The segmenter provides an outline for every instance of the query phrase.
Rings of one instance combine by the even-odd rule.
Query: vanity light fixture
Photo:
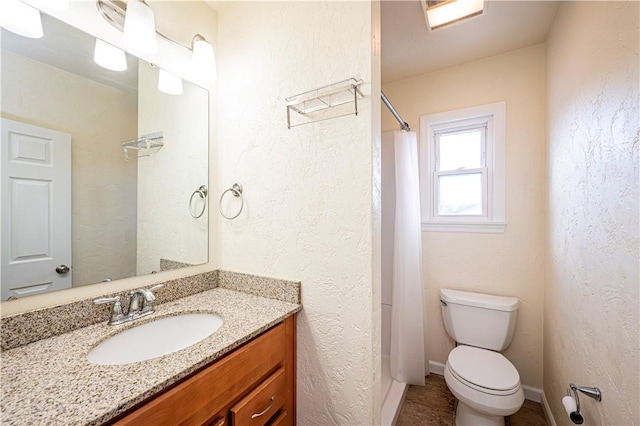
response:
[[[0,25],[7,30],[19,35],[30,38],[39,38],[43,37],[43,30],[40,11],[26,4],[19,0],[0,0]]]
[[[100,39],[96,39],[94,53],[94,61],[102,67],[114,71],[125,71],[127,68],[126,56],[124,51]]]
[[[427,23],[431,30],[437,29],[442,27],[483,13],[485,4],[485,0],[422,0],[423,9]]]
[[[183,83],[181,78],[163,69],[159,69],[158,82],[158,89],[162,92],[171,95],[181,95],[183,92]]]
[[[208,82],[212,82],[216,80],[216,67],[214,50],[212,45],[200,34],[197,34],[193,37],[191,46],[192,54],[192,65],[197,76],[200,80]]]
[[[216,66],[214,50],[212,45],[200,34],[196,34],[191,41],[191,46],[186,46],[174,40],[154,29],[153,43],[156,42],[156,35],[176,45],[191,51],[192,53],[192,67],[194,71],[194,76],[204,82],[212,82],[216,80]],[[129,22],[130,16],[136,16],[137,12],[130,14],[132,8],[146,8],[153,19],[153,13],[147,4],[142,0],[131,0],[126,4],[120,0],[96,0],[97,7],[102,16],[113,26],[121,31],[127,32],[127,22]],[[144,52],[151,53],[134,46],[131,48]],[[145,34],[144,38],[151,37],[151,36]],[[126,41],[124,45],[129,46]],[[150,24],[146,27],[151,28]]]
[[[127,5],[124,23],[123,40],[125,46],[144,53],[155,53],[157,50],[157,45],[154,14],[150,7],[142,0],[130,0]]]

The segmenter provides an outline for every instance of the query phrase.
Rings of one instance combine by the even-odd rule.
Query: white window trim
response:
[[[474,107],[434,114],[420,116],[420,169],[422,225],[422,231],[467,232],[490,233],[503,233],[506,226],[505,203],[505,174],[506,102],[498,102]],[[493,143],[486,145],[486,161],[485,165],[490,171],[487,176],[487,215],[482,217],[476,216],[434,216],[435,190],[434,179],[436,147],[434,140],[434,131],[446,127],[452,122],[461,121],[474,121],[486,119],[491,118],[487,131],[491,134]]]

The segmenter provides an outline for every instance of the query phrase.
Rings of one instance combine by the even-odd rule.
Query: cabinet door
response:
[[[287,394],[287,376],[284,369],[280,368],[265,380],[244,398],[231,408],[232,425],[264,426],[272,418],[284,407]]]
[[[263,378],[268,376],[269,372],[285,366],[285,325],[280,324],[188,379],[116,421],[115,424],[122,426],[127,425],[135,426],[144,425],[215,425],[222,420],[226,421],[227,413],[231,404],[248,393]]]

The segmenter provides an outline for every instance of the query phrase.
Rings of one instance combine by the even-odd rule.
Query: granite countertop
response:
[[[2,390],[1,421],[2,425],[93,425],[105,422],[230,351],[301,309],[301,305],[222,288],[209,290],[159,305],[153,315],[119,326],[109,326],[103,322],[2,352],[1,367]],[[105,366],[90,364],[85,355],[96,345],[108,337],[125,329],[163,317],[188,312],[204,312],[218,314],[224,321],[219,329],[201,342],[171,354],[157,358],[126,365]]]

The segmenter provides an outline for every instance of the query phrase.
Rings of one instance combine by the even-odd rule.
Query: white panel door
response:
[[[1,264],[0,299],[5,300],[11,296],[22,297],[71,287],[71,135],[3,118],[1,122],[2,147],[1,152]]]

